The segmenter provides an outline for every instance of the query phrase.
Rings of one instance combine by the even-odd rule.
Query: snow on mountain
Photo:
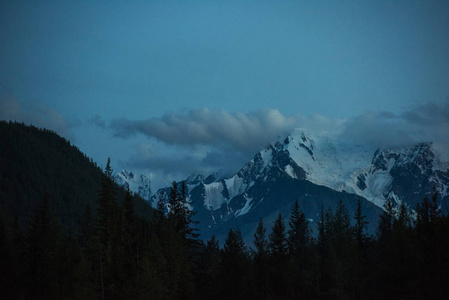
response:
[[[377,149],[368,146],[352,144],[342,140],[325,136],[308,136],[303,130],[295,130],[284,142],[286,148],[294,162],[306,172],[306,179],[316,184],[326,186],[334,190],[352,193],[362,196],[380,207],[385,203],[386,199],[391,198],[397,202],[406,201],[413,205],[418,201],[407,192],[408,185],[418,197],[423,197],[431,192],[433,185],[443,198],[448,195],[449,182],[447,178],[449,173],[449,164],[439,160],[431,143],[422,143],[411,146],[406,146],[389,149]],[[290,175],[290,171],[286,168],[286,172]],[[414,183],[411,187],[410,183]]]
[[[354,176],[364,168],[369,166],[375,149],[365,146],[349,144],[341,140],[334,139],[324,136],[311,137],[301,130],[295,130],[285,141],[285,148],[289,153],[294,162],[306,171],[306,179],[316,184],[326,186],[338,191],[355,192],[353,185],[354,180]]]
[[[125,170],[122,171],[114,175],[114,179],[116,183],[120,185],[141,196],[144,200],[149,200],[152,195],[151,182],[151,175],[145,173],[139,174]]]
[[[422,143],[417,145],[392,149],[378,149],[368,146],[354,144],[343,140],[322,135],[312,137],[302,130],[297,129],[284,140],[268,146],[258,153],[233,176],[219,181],[201,183],[204,187],[204,207],[211,211],[217,210],[224,204],[229,205],[232,199],[238,196],[243,197],[244,205],[238,209],[238,216],[250,212],[250,190],[257,180],[262,179],[266,181],[271,179],[268,174],[272,168],[279,169],[293,179],[304,179],[317,185],[324,186],[336,191],[354,194],[364,197],[381,208],[389,197],[397,202],[406,201],[412,207],[425,196],[431,194],[433,185],[442,197],[447,197],[449,189],[449,164],[438,161],[431,143]],[[414,191],[412,196],[410,190]]]

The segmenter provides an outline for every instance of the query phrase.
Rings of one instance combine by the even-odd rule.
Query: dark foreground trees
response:
[[[297,200],[287,221],[279,214],[272,228],[266,229],[261,219],[254,235],[254,249],[247,248],[238,229],[231,229],[222,248],[213,236],[206,244],[199,240],[186,194],[185,185],[174,183],[166,201],[159,201],[158,210],[150,220],[139,217],[135,214],[133,194],[129,193],[122,199],[117,196],[108,171],[104,178],[97,211],[87,207],[80,220],[78,232],[65,232],[57,217],[51,214],[50,206],[57,200],[44,196],[39,207],[34,213],[28,229],[23,233],[17,222],[0,213],[0,294],[2,299],[446,299],[448,294],[449,264],[446,257],[449,252],[449,218],[442,215],[438,208],[436,193],[417,206],[413,216],[405,206],[395,206],[389,200],[380,219],[376,235],[371,237],[366,234],[366,220],[359,200],[355,216],[349,216],[343,202],[339,202],[335,211],[323,207],[315,238]]]

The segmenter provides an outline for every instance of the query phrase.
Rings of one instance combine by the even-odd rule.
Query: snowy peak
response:
[[[421,143],[411,147],[403,147],[395,149],[391,149],[377,150],[374,155],[370,169],[359,177],[357,184],[360,190],[357,192],[363,195],[367,193],[377,194],[378,197],[391,198],[397,201],[405,201],[413,208],[423,197],[432,193],[434,188],[439,192],[442,198],[448,196],[449,176],[449,168],[438,160],[433,147],[432,143]]]
[[[448,179],[449,171],[447,164],[439,162],[431,143],[420,143],[414,146],[385,149],[374,149],[368,146],[354,144],[335,138],[324,136],[311,137],[301,130],[297,130],[284,140],[285,148],[294,162],[305,171],[307,180],[319,185],[325,186],[338,191],[343,191],[356,194],[364,197],[378,206],[382,207],[387,198],[391,198],[396,201],[407,201],[412,207],[426,195],[431,194],[433,185],[443,198],[447,196],[449,183]]]
[[[139,174],[125,170],[120,171],[122,172],[117,173],[114,177],[114,181],[118,184],[136,193],[144,199],[149,200],[152,194],[151,191],[151,182],[150,175],[145,173]]]

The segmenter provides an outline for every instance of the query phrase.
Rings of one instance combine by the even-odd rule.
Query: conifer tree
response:
[[[272,231],[269,236],[268,248],[271,258],[276,260],[280,259],[280,260],[285,258],[287,254],[287,242],[284,222],[281,214],[279,214],[274,224]]]
[[[311,239],[308,221],[307,221],[303,212],[301,211],[298,200],[296,200],[293,206],[289,222],[288,239],[288,252],[290,256],[290,266],[292,269],[290,276],[290,283],[293,297],[298,299],[301,295],[304,299],[306,292],[306,269],[309,256]]]
[[[99,281],[101,289],[101,298],[104,299],[113,297],[116,293],[115,286],[116,284],[114,276],[114,270],[117,269],[119,261],[121,247],[120,240],[120,231],[119,224],[121,223],[119,217],[119,209],[115,197],[114,185],[112,177],[112,169],[110,165],[110,160],[109,157],[105,170],[105,175],[102,184],[102,188],[99,199],[98,214],[98,225],[97,234],[99,245],[101,247],[94,249],[97,250],[95,261],[99,264]]]
[[[197,244],[199,235],[196,228],[192,226],[196,223],[192,219],[194,212],[190,208],[190,204],[187,200],[185,182],[182,182],[181,186],[181,190],[178,190],[178,186],[176,182],[173,181],[169,196],[169,205],[170,207],[169,218],[174,224],[176,229],[186,241],[189,247],[193,247]]]
[[[304,213],[300,209],[298,200],[296,200],[292,210],[291,216],[289,221],[288,240],[288,249],[290,254],[294,257],[304,266],[305,264],[306,253],[309,246],[310,240],[310,231],[308,222],[305,217]]]
[[[263,225],[263,219],[261,218],[256,229],[256,231],[254,235],[254,245],[256,248],[256,257],[265,257],[267,254],[267,245],[266,234],[266,230]]]
[[[376,230],[376,234],[379,241],[381,242],[385,241],[389,241],[390,238],[393,230],[393,225],[395,218],[395,213],[393,204],[391,199],[389,198],[388,198],[384,205],[384,211],[379,218],[378,226]]]
[[[349,294],[352,289],[353,280],[352,273],[353,265],[354,267],[355,250],[352,238],[353,236],[350,224],[350,217],[348,211],[341,200],[337,203],[337,207],[333,221],[333,235],[332,246],[335,252],[336,258],[335,280],[336,286],[336,293],[337,299]]]
[[[317,272],[318,274],[317,293],[319,298],[324,297],[330,298],[334,297],[333,290],[335,287],[335,281],[336,259],[335,250],[333,247],[333,220],[334,216],[330,206],[324,214],[324,208],[321,207],[320,219],[318,225],[318,239],[317,243],[318,265],[317,263],[318,268]]]
[[[256,251],[254,257],[255,273],[255,277],[256,293],[259,299],[267,298],[268,292],[267,288],[269,284],[269,269],[267,268],[268,260],[268,243],[266,237],[266,230],[263,224],[263,220],[262,217],[259,221],[256,231],[254,235],[254,244]]]
[[[114,221],[116,221],[118,209],[115,198],[115,195],[113,187],[112,173],[112,169],[110,165],[110,157],[108,160],[105,171],[105,176],[102,183],[102,189],[99,200],[98,214],[99,218],[99,232],[100,240],[106,250],[110,251],[112,246],[113,232],[114,227],[118,223]]]
[[[270,293],[273,297],[277,297],[282,298],[286,297],[287,292],[288,258],[287,243],[285,227],[283,219],[280,213],[273,226],[272,231],[269,236],[268,246],[268,250],[270,263],[270,287],[271,285]]]
[[[218,241],[213,234],[206,244],[203,248],[199,256],[198,262],[195,269],[196,277],[195,283],[197,287],[196,292],[196,299],[220,299],[220,283],[219,272],[221,261],[221,254]]]
[[[365,246],[367,242],[368,238],[366,231],[368,222],[366,220],[366,215],[362,214],[361,202],[359,197],[357,203],[357,208],[354,216],[355,222],[353,229],[354,238],[355,238],[359,251],[365,249]]]
[[[225,242],[221,264],[221,278],[222,288],[221,292],[223,297],[226,299],[247,299],[248,297],[247,290],[249,283],[247,275],[248,275],[248,253],[239,229],[234,230],[230,229]]]

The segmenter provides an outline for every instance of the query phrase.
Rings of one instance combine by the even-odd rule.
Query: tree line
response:
[[[367,222],[359,201],[355,215],[350,217],[342,201],[338,203],[336,210],[322,208],[316,236],[312,235],[311,228],[297,201],[293,205],[290,217],[286,221],[280,213],[268,235],[261,218],[254,234],[254,249],[246,247],[238,228],[231,229],[222,248],[214,236],[205,242],[201,241],[193,220],[194,214],[187,200],[185,184],[173,182],[166,204],[165,195],[161,195],[154,216],[149,219],[137,215],[133,196],[129,191],[123,200],[119,201],[112,178],[112,170],[108,160],[96,211],[87,204],[76,233],[65,230],[56,216],[51,214],[51,198],[46,195],[33,215],[27,231],[21,230],[17,219],[11,223],[0,217],[0,294],[2,299],[445,299],[449,293],[449,261],[446,257],[449,249],[449,218],[441,214],[437,204],[437,193],[423,200],[412,213],[405,205],[394,206],[392,201],[387,201],[379,221],[376,234],[370,237],[366,232]]]

